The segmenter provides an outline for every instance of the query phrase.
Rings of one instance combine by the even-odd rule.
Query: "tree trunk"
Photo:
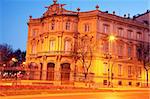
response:
[[[148,87],[149,86],[148,83],[148,70],[146,70],[146,86]]]

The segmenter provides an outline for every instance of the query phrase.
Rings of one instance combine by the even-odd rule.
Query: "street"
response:
[[[150,99],[150,92],[148,91],[144,92],[146,91],[141,92],[143,91],[139,92],[117,92],[113,91],[115,92],[94,92],[90,93],[92,92],[88,93],[71,93],[55,94],[48,94],[44,93],[40,95],[35,95],[19,96],[13,96],[5,97],[1,97],[1,99],[50,99],[48,98],[53,99]]]

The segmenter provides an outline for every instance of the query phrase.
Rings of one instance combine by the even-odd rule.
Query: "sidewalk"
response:
[[[80,93],[85,92],[83,93],[98,92],[150,92],[150,88],[100,88],[96,89],[92,88],[80,88],[66,87],[68,88],[64,87],[65,88],[61,87],[52,87],[54,88],[42,89],[31,89],[33,88],[29,89],[16,89],[18,90],[14,89],[2,90],[0,92],[0,96],[10,96],[25,95],[31,95],[46,94],[55,94],[70,93]]]

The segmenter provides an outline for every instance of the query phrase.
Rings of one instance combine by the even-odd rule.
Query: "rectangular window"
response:
[[[51,24],[51,30],[54,30],[55,28],[55,23],[53,21]]]
[[[128,85],[131,86],[132,84],[132,82],[128,82]]]
[[[107,53],[109,50],[109,43],[105,41],[102,43],[102,49],[104,53]]]
[[[103,27],[103,33],[109,34],[109,25],[104,24]]]
[[[38,29],[32,29],[31,33],[33,34],[30,36],[35,37],[38,33]]]
[[[108,70],[108,65],[105,61],[103,64],[104,72],[103,70],[104,74],[107,74]]]
[[[89,24],[84,24],[84,30],[85,32],[89,32],[90,30]]]
[[[118,85],[122,86],[120,85],[122,85],[122,81],[118,81]]]
[[[66,51],[71,51],[71,41],[69,40],[65,40],[65,42],[64,46],[65,44],[64,49]]]
[[[119,45],[118,48],[118,56],[124,56],[122,55],[123,53],[123,49],[124,51],[123,46],[124,45]]]
[[[66,30],[70,30],[70,22],[66,22]]]
[[[107,80],[103,80],[103,85],[107,85]]]
[[[35,54],[36,48],[37,47],[33,44],[32,46],[31,53],[34,54]]]
[[[142,73],[142,68],[140,67],[138,67],[138,77],[141,77]]]
[[[142,33],[138,32],[137,33],[137,40],[141,40],[142,38]]]
[[[118,64],[118,75],[122,75],[122,65],[120,64]]]
[[[137,82],[136,85],[138,88],[140,86],[140,82]]]
[[[128,76],[131,76],[131,66],[128,66]]]
[[[122,28],[118,28],[118,36],[123,37],[124,37],[124,33]]]
[[[128,50],[128,57],[132,57],[132,49],[129,45]]]
[[[127,33],[127,37],[129,38],[133,38],[133,31],[132,30],[128,30]]]

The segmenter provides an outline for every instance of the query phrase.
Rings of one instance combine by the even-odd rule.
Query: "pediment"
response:
[[[77,12],[69,11],[63,8],[64,5],[65,7],[65,4],[55,4],[51,5],[47,7],[45,7],[49,9],[43,14],[46,18],[46,16],[57,15],[65,14],[70,15],[77,15]]]

